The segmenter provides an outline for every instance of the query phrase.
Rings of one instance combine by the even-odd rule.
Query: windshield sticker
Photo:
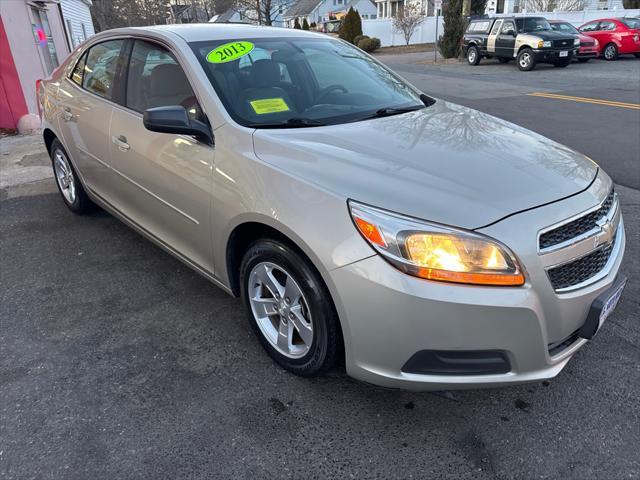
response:
[[[290,110],[283,98],[271,98],[269,99],[264,99],[254,100],[249,102],[256,114],[260,115],[265,114],[276,113],[288,111]]]
[[[210,63],[224,63],[236,60],[250,53],[254,48],[254,44],[247,41],[238,41],[225,44],[218,47],[208,53],[205,59]]]

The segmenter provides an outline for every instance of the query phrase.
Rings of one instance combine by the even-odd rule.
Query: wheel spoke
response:
[[[273,274],[273,269],[266,265],[262,265],[257,272],[257,276],[260,281],[264,284],[264,286],[270,290],[272,294],[282,296],[284,292],[284,286],[280,284]]]
[[[287,276],[283,296],[286,300],[287,298],[290,305],[296,305],[301,297],[301,293],[298,287],[295,282],[291,277]]]
[[[277,345],[280,349],[286,352],[290,351],[291,340],[291,336],[292,332],[291,325],[290,323],[284,323],[281,319],[278,330]]]
[[[313,332],[311,324],[307,322],[302,313],[301,306],[296,306],[290,310],[294,317],[290,317],[290,321],[298,332],[303,341],[307,346],[311,346],[313,339]]]
[[[277,314],[277,304],[275,299],[271,298],[264,298],[256,296],[251,299],[253,303],[256,315],[261,318]]]

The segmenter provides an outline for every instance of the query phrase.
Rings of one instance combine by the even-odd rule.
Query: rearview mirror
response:
[[[199,140],[210,145],[214,144],[213,137],[209,125],[203,122],[196,120],[190,118],[185,108],[180,105],[172,106],[157,107],[148,109],[144,112],[143,121],[145,128],[151,131],[162,133],[179,134],[194,136]]]

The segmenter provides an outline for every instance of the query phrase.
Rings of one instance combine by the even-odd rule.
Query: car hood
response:
[[[357,201],[418,218],[471,229],[488,225],[510,214],[552,202],[577,193],[587,188],[596,176],[598,166],[586,157],[535,133],[484,113],[439,100],[432,106],[418,111],[381,118],[332,126],[292,129],[257,129],[254,134],[255,153],[262,160],[324,189]]]
[[[573,40],[577,35],[560,32],[552,30],[545,30],[541,31],[529,32],[524,32],[525,34],[537,37],[543,40],[558,40],[569,39]]]

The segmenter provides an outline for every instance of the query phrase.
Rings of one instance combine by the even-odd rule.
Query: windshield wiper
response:
[[[246,126],[253,128],[296,128],[307,127],[326,126],[327,124],[321,121],[312,119],[304,118],[294,117],[281,122],[269,123],[252,123]]]

